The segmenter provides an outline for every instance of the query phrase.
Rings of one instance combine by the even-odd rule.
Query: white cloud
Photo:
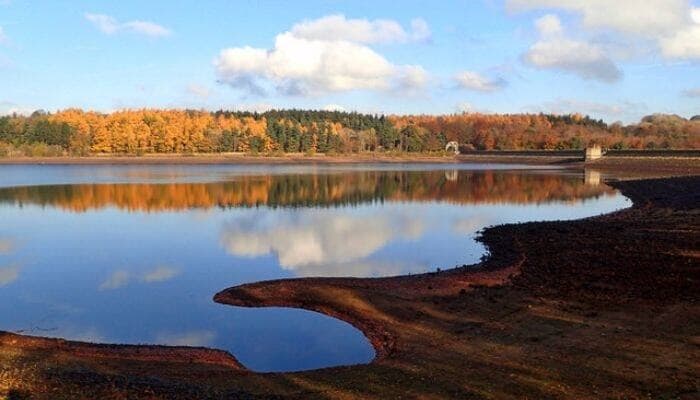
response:
[[[142,281],[147,283],[162,282],[169,280],[173,278],[179,274],[179,271],[173,268],[168,267],[164,266],[159,266],[153,270],[148,272],[142,277]]]
[[[8,285],[13,282],[19,277],[20,267],[19,265],[12,265],[8,266],[0,267],[0,287]]]
[[[687,59],[700,59],[700,23],[677,32],[672,36],[663,38],[659,41],[662,53],[666,58]]]
[[[216,336],[215,332],[207,331],[191,331],[193,332],[175,333],[162,333],[156,336],[155,342],[163,345],[176,346],[203,347],[211,346]]]
[[[90,22],[99,30],[104,33],[110,35],[123,32],[134,33],[143,35],[154,38],[159,38],[169,36],[173,33],[168,29],[155,23],[147,21],[136,20],[124,22],[120,22],[114,18],[108,15],[100,14],[85,13],[84,17]]]
[[[366,44],[379,41],[396,42],[407,34],[398,24],[385,21],[348,20],[341,16],[331,16],[295,25],[290,31],[277,35],[273,49],[252,48],[248,46],[223,49],[214,62],[219,81],[253,94],[261,95],[266,93],[269,86],[282,93],[290,95],[314,95],[355,90],[414,90],[423,86],[427,80],[427,75],[421,67],[412,65],[394,65]],[[424,30],[424,23],[416,22],[414,31]]]
[[[163,26],[147,21],[142,21],[136,20],[122,24],[124,30],[130,31],[141,34],[151,37],[163,37],[171,35],[171,31]]]
[[[85,13],[85,18],[92,23],[102,32],[108,34],[113,34],[117,32],[120,28],[120,24],[113,18],[106,15]]]
[[[556,15],[548,14],[536,20],[535,24],[537,29],[542,36],[557,35],[562,34],[563,30],[560,19]]]
[[[345,41],[363,44],[388,43],[396,43],[412,41],[424,41],[429,39],[431,35],[430,30],[426,22],[421,19],[416,19],[411,22],[412,32],[407,32],[397,21],[382,19],[373,20],[361,19],[348,19],[343,15],[329,15],[315,20],[305,21],[294,25],[291,29],[291,34],[298,38],[310,40],[333,41]]]
[[[395,273],[401,269],[395,265],[368,259],[368,257],[395,240],[413,240],[421,236],[425,230],[425,223],[414,216],[397,213],[380,213],[369,215],[355,216],[350,213],[329,215],[324,212],[304,212],[302,216],[281,212],[273,216],[255,215],[239,219],[226,225],[221,235],[221,244],[230,254],[241,257],[258,257],[275,253],[282,268],[295,271],[300,276],[347,276],[357,272],[367,276],[376,276],[390,271]]]
[[[533,9],[561,10],[579,15],[584,28],[591,32],[611,32],[621,34],[626,41],[640,40],[658,48],[662,56],[671,59],[700,59],[700,8],[692,8],[690,1],[684,0],[619,0],[615,1],[601,0],[508,0],[507,5],[509,9],[515,11]],[[550,24],[545,30],[555,26]],[[541,25],[548,22],[540,20]]]
[[[613,82],[618,80],[622,77],[622,73],[612,60],[608,57],[600,47],[589,43],[568,38],[563,35],[559,19],[552,15],[546,15],[535,22],[541,36],[540,40],[533,44],[524,56],[524,60],[532,66],[543,69],[556,69],[576,74],[585,79],[593,79],[605,82]]]
[[[425,87],[430,79],[428,72],[421,66],[404,66],[397,69],[397,77],[394,89],[406,93],[415,92]]]
[[[507,0],[507,6],[512,10],[541,9],[560,9],[581,15],[583,24],[586,28],[593,29],[606,28],[629,34],[652,35],[668,34],[687,23],[690,17],[689,4],[687,0],[618,0],[614,1],[604,0]]]
[[[549,68],[572,72],[586,79],[594,79],[606,82],[613,82],[618,80],[622,77],[622,73],[611,59],[606,56],[600,48],[584,42],[567,39],[541,41],[535,43],[525,55],[525,60],[530,64],[536,67],[545,69]]]
[[[120,288],[128,284],[130,277],[129,272],[122,270],[117,270],[104,281],[99,285],[99,290],[112,290]]]
[[[505,86],[505,81],[502,79],[489,79],[476,72],[470,71],[464,71],[457,74],[454,78],[459,86],[464,89],[485,92],[492,92],[500,89]]]
[[[388,89],[388,80],[394,73],[394,68],[387,60],[367,47],[348,42],[311,41],[297,38],[288,33],[277,36],[275,48],[269,52],[262,49],[240,48],[223,50],[216,63],[217,72],[222,80],[236,86],[243,84],[249,89],[259,85],[254,81],[259,78],[272,79],[282,91],[288,94],[310,94],[329,91],[346,91],[356,89]]]
[[[684,91],[681,93],[686,97],[696,98],[700,98],[700,87],[696,88],[692,88]]]

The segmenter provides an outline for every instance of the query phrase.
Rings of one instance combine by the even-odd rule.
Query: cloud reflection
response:
[[[100,284],[99,290],[112,290],[120,288],[124,286],[129,282],[130,276],[128,271],[121,270],[117,270],[112,273],[113,274]]]
[[[202,330],[200,331],[195,331],[179,333],[167,333],[169,332],[162,333],[156,336],[156,343],[165,345],[176,346],[203,347],[210,347],[217,335],[211,331]]]
[[[415,263],[411,264],[403,262],[394,262],[367,260],[363,260],[358,262],[342,263],[317,264],[304,266],[294,270],[300,276],[316,276],[339,277],[345,277],[350,276],[354,277],[363,276],[392,276],[401,275],[409,272],[414,273],[419,273],[424,272],[428,269],[428,265]]]
[[[165,266],[160,266],[147,273],[142,277],[142,281],[146,283],[163,282],[171,279],[178,275],[179,271],[173,268]]]
[[[8,285],[18,279],[20,270],[20,266],[15,264],[7,266],[0,267],[0,287]]]
[[[460,219],[455,220],[452,226],[452,230],[457,233],[462,234],[469,235],[474,233],[490,224],[490,222],[488,218],[484,216],[471,216],[471,217]]]
[[[14,240],[10,238],[4,237],[0,237],[0,255],[5,255],[9,254],[14,251],[16,244]]]
[[[127,285],[134,279],[147,284],[167,281],[179,275],[180,271],[174,268],[162,265],[146,272],[139,276],[133,277],[134,274],[125,270],[116,270],[104,281],[99,286],[99,290],[112,290],[121,288]]]
[[[367,258],[395,240],[416,240],[422,236],[426,228],[426,222],[417,215],[410,215],[406,212],[386,211],[357,215],[350,212],[339,213],[337,209],[332,213],[302,210],[293,212],[257,212],[237,219],[225,225],[220,238],[222,245],[230,254],[241,257],[258,257],[270,254],[276,255],[282,268],[292,270],[303,276],[319,275],[330,276],[353,275],[371,276],[398,273],[405,269],[396,264],[367,260]]]

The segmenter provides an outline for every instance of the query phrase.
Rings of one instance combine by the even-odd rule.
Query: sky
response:
[[[0,0],[0,114],[29,113],[37,109],[52,111],[74,107],[108,112],[126,108],[176,108],[248,110],[262,111],[273,108],[331,109],[390,114],[448,114],[460,112],[518,113],[529,112],[582,113],[611,122],[631,123],[650,113],[675,113],[685,117],[700,114],[700,0],[448,0],[436,1],[240,0],[98,1]]]

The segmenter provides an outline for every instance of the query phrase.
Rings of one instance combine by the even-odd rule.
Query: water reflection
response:
[[[535,204],[554,201],[575,201],[615,193],[610,187],[600,184],[600,176],[587,171],[585,181],[577,174],[540,174],[511,171],[363,171],[355,173],[335,174],[241,176],[229,181],[212,183],[102,184],[52,185],[0,188],[0,203],[20,205],[35,204],[79,212],[108,207],[116,207],[123,210],[156,212],[186,210],[192,208],[222,208],[265,205],[270,207],[291,206],[301,207],[353,205],[376,201],[440,201],[458,204]]]
[[[142,278],[142,281],[146,283],[164,282],[173,278],[179,274],[178,270],[174,268],[166,266],[159,266],[154,269],[145,273]]]
[[[124,286],[129,282],[130,276],[128,271],[121,270],[117,270],[112,273],[109,278],[108,278],[99,285],[99,290],[113,290],[118,289]]]
[[[601,185],[602,181],[602,177],[600,172],[595,170],[586,169],[584,173],[584,180],[586,185],[594,186],[598,186]]]
[[[365,259],[393,241],[415,241],[422,236],[428,223],[421,215],[413,215],[406,212],[381,209],[358,213],[342,211],[312,210],[270,212],[266,210],[255,211],[226,223],[221,235],[222,244],[230,254],[242,257],[258,257],[275,253],[280,266],[300,276],[371,276],[396,274],[413,266],[409,264],[402,268],[389,261],[379,262]]]
[[[212,331],[190,331],[188,332],[182,332],[178,333],[166,332],[161,333],[156,336],[156,341],[161,344],[173,346],[209,347],[215,343],[216,333]]]
[[[8,285],[17,280],[20,272],[20,264],[14,263],[7,265],[3,265],[3,260],[2,256],[8,256],[15,250],[16,244],[14,239],[7,237],[0,236],[0,287]]]
[[[482,228],[488,226],[490,221],[486,217],[482,215],[477,215],[466,218],[460,219],[456,219],[453,224],[453,231],[457,233],[467,235],[472,234],[476,232]]]
[[[604,184],[587,184],[584,174],[547,171],[505,171],[448,169],[353,170],[349,171],[328,170],[267,174],[233,174],[227,169],[225,182],[210,182],[204,168],[178,169],[176,182],[166,173],[130,168],[126,182],[87,183],[92,166],[62,174],[63,169],[43,169],[47,174],[21,187],[0,187],[0,328],[31,334],[101,342],[209,346],[231,351],[247,366],[260,371],[294,370],[366,362],[373,358],[373,351],[361,333],[343,322],[304,310],[276,309],[247,310],[214,304],[211,295],[229,286],[262,280],[306,276],[387,276],[425,271],[477,262],[485,249],[474,240],[474,233],[485,226],[516,221],[578,218],[615,210],[626,204],[623,198]],[[80,184],[68,184],[76,176],[80,176]],[[219,177],[221,171],[214,167],[211,174]],[[128,179],[149,180],[146,184]],[[30,186],[38,182],[50,185]]]
[[[20,270],[20,266],[16,264],[5,266],[0,266],[0,287],[8,285],[18,279]]]
[[[124,270],[117,270],[111,273],[107,279],[100,283],[98,290],[113,290],[121,288],[132,282],[149,283],[165,282],[175,277],[180,273],[177,269],[165,266],[159,266],[152,270],[143,272],[140,276],[134,276],[131,272]]]

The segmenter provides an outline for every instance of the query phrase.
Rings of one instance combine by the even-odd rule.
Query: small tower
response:
[[[602,157],[602,148],[598,145],[593,145],[593,146],[586,148],[585,155],[585,160],[586,162],[596,160]]]

